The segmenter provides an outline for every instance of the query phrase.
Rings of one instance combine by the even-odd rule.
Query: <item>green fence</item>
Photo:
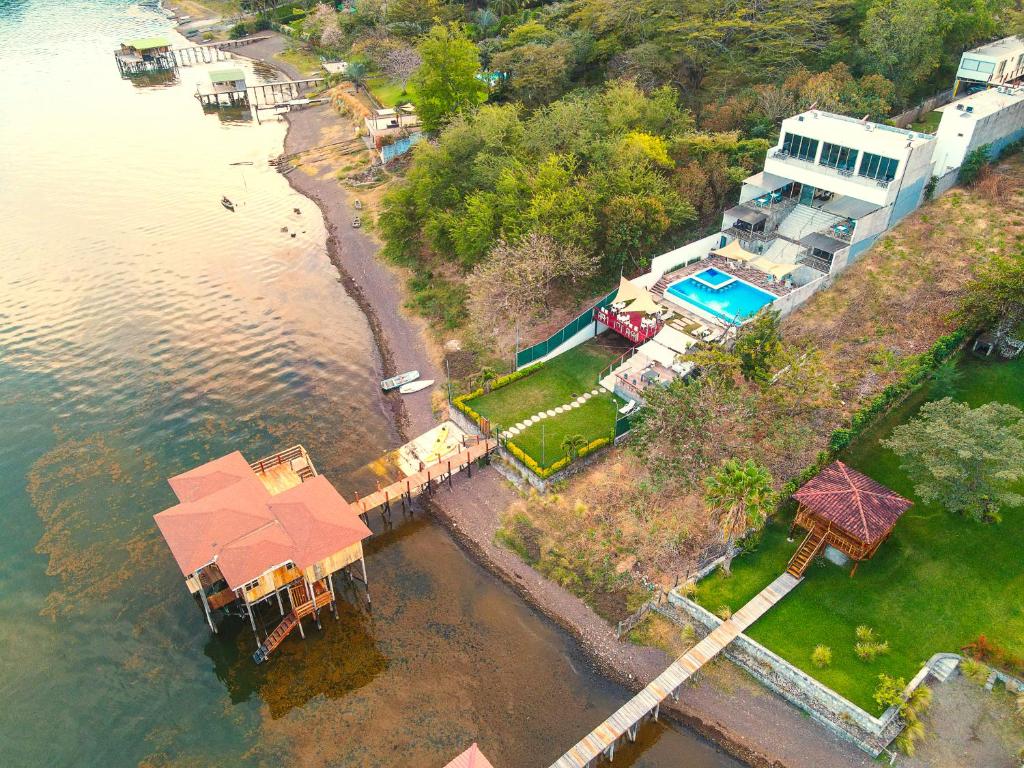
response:
[[[542,358],[593,322],[594,313],[596,309],[610,305],[617,293],[617,288],[600,301],[547,339],[517,353],[516,358],[516,368],[520,368]]]
[[[617,439],[631,430],[631,420],[629,416],[625,416],[619,415],[615,423],[615,432],[614,437]]]

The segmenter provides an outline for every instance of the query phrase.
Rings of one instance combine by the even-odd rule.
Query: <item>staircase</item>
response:
[[[785,218],[780,221],[777,231],[778,235],[788,240],[796,242],[810,234],[823,231],[843,219],[832,214],[801,204],[794,207],[792,211]]]
[[[314,598],[310,599],[308,591],[303,583],[289,588],[289,595],[293,605],[297,606],[289,613],[283,617],[281,621],[253,654],[253,659],[256,664],[263,663],[293,630],[299,626],[301,618],[310,615],[316,610],[331,603],[332,596],[322,581],[314,582]]]
[[[822,548],[824,544],[825,531],[815,528],[807,536],[791,559],[785,571],[800,580],[814,558]]]
[[[658,298],[663,298],[666,290],[669,284],[667,277],[664,274],[654,285],[651,290],[652,295]]]

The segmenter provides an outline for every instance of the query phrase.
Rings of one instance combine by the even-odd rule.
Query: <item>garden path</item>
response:
[[[579,407],[592,397],[600,394],[600,390],[596,388],[588,392],[567,403],[554,408],[541,411],[507,429],[505,433],[511,436],[515,436],[519,434],[524,430],[545,418],[552,417]]]

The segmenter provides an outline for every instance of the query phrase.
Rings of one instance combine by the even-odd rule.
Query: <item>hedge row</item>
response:
[[[505,444],[508,450],[533,473],[542,479],[546,479],[568,466],[574,460],[568,456],[562,457],[546,468],[540,466],[534,459],[511,440],[507,440]],[[611,442],[610,437],[601,437],[592,441],[579,450],[577,458],[583,458]]]
[[[967,329],[960,329],[939,338],[928,351],[921,354],[899,380],[885,389],[852,415],[849,427],[838,428],[830,435],[828,449],[820,452],[815,461],[798,475],[784,485],[780,497],[783,504],[788,503],[793,493],[835,459],[836,455],[848,446],[878,418],[920,386],[927,378],[959,348],[969,333]]]
[[[470,392],[453,398],[452,403],[457,409],[466,415],[479,427],[482,422],[482,416],[466,403],[484,394],[484,388],[478,388]],[[539,362],[493,380],[490,386],[490,391],[492,392],[534,373],[543,366],[545,362]]]

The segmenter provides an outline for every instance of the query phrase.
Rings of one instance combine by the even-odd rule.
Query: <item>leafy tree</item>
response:
[[[415,103],[424,128],[429,131],[436,131],[459,113],[474,107],[486,98],[487,90],[486,84],[476,77],[480,69],[479,53],[476,47],[466,36],[462,27],[454,23],[446,26],[435,25],[418,48],[423,62],[411,79],[415,94]]]
[[[877,0],[869,8],[860,32],[860,40],[870,68],[897,85],[905,95],[928,79],[940,64],[942,55],[943,23],[943,8],[934,0]]]
[[[740,360],[740,371],[747,380],[761,384],[768,383],[776,371],[776,367],[782,347],[778,312],[765,311],[743,326],[736,340],[734,351]]]
[[[568,87],[570,69],[573,63],[574,51],[572,43],[564,38],[550,43],[526,43],[498,53],[492,57],[490,67],[507,75],[501,86],[502,93],[527,105],[535,106],[549,102],[561,95]]]
[[[954,316],[959,321],[977,328],[993,328],[996,344],[1002,354],[1007,355],[1012,351],[1006,346],[1006,341],[1015,327],[1024,319],[1024,251],[1011,257],[993,256],[977,270],[973,280],[968,283]]]
[[[882,443],[901,457],[903,468],[913,480],[915,492],[925,503],[939,503],[954,512],[982,522],[999,522],[999,508],[1024,503],[1024,497],[1015,491],[1015,484],[1024,478],[1024,412],[1011,405],[993,402],[974,409],[963,403],[945,398],[924,404],[917,418],[896,428],[892,436]]]
[[[742,463],[735,459],[727,459],[713,475],[705,479],[704,502],[716,514],[726,542],[726,552],[722,570],[727,574],[731,573],[732,550],[735,539],[752,530],[760,530],[776,503],[776,495],[773,489],[771,476],[767,469],[750,459]]]

